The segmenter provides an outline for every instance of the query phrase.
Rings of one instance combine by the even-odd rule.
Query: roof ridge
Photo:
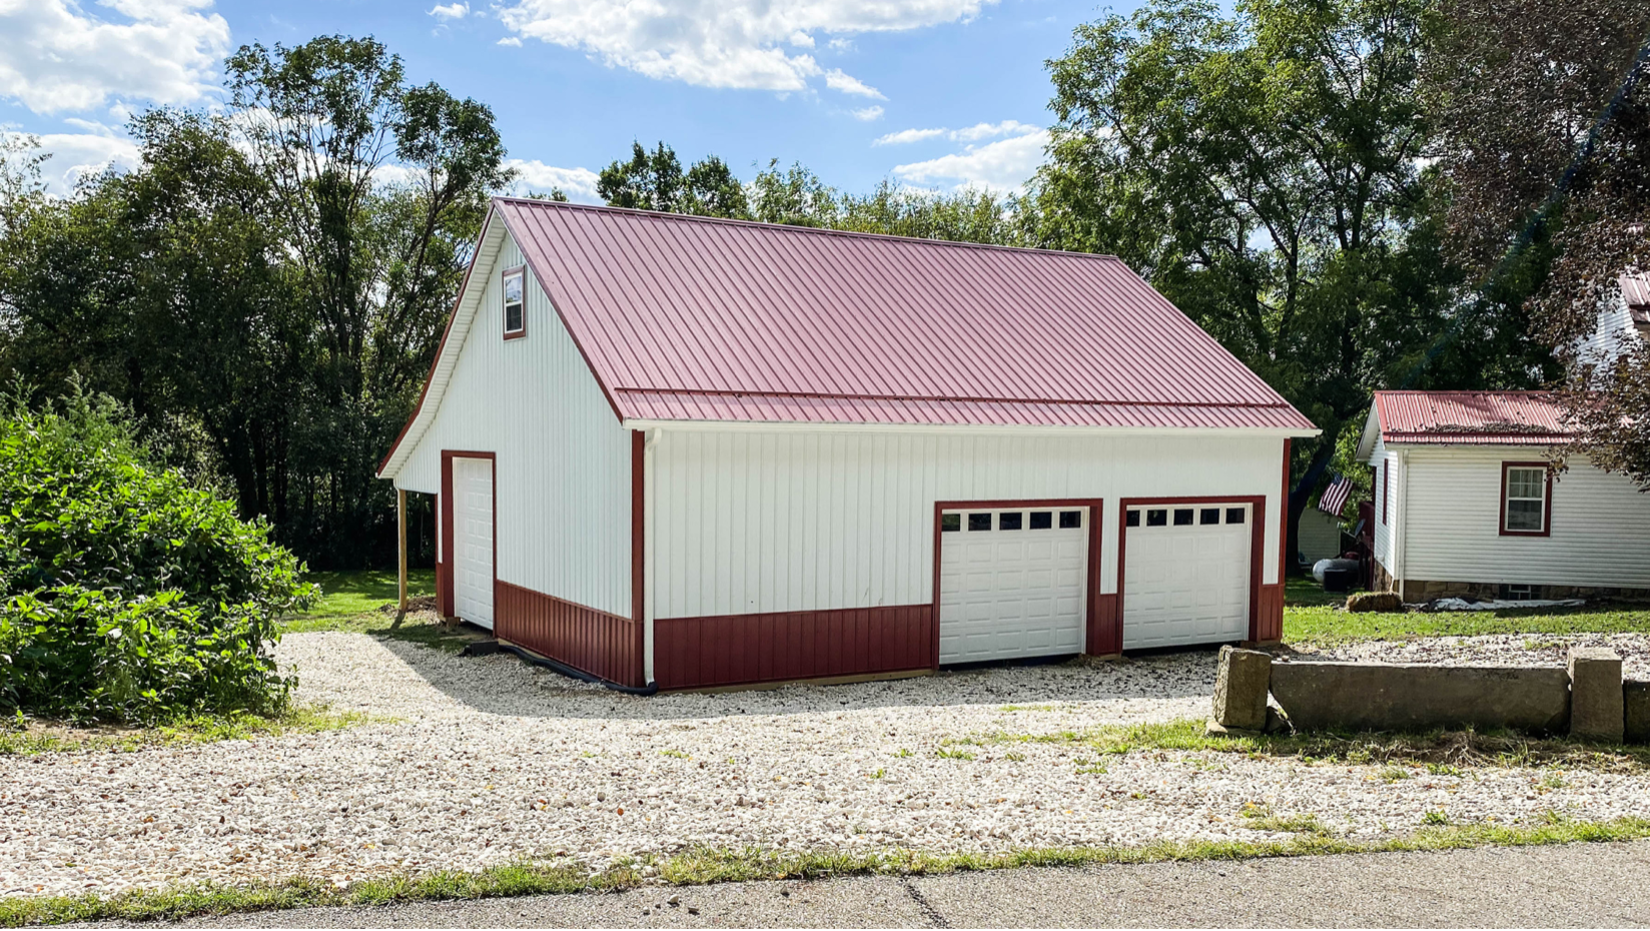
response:
[[[962,248],[1104,260],[1128,267],[1116,254],[1096,253],[951,240],[765,222],[761,221],[685,214],[611,206],[552,201],[511,196],[494,196],[493,201],[547,209],[574,210],[625,215],[664,220],[752,228],[775,232],[783,232],[956,247]]]

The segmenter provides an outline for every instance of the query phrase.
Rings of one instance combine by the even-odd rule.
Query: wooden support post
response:
[[[398,557],[398,614],[404,616],[408,609],[408,548],[406,506],[407,491],[397,488]]]

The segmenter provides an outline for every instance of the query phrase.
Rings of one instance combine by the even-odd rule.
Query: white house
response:
[[[1644,539],[1650,527],[1650,498],[1625,478],[1596,469],[1582,456],[1568,456],[1568,471],[1555,477],[1548,469],[1549,450],[1570,440],[1560,408],[1546,395],[1533,392],[1458,392],[1392,391],[1376,393],[1357,455],[1374,469],[1374,547],[1376,587],[1399,592],[1407,602],[1451,594],[1484,597],[1554,597],[1650,590],[1650,561],[1644,560]]]
[[[439,496],[438,592],[443,612],[493,630],[497,637],[618,685],[669,689],[924,672],[946,664],[1280,637],[1282,608],[1280,559],[1290,439],[1318,432],[1271,389],[1114,257],[937,242],[513,199],[495,200],[419,406],[378,471],[402,490]]]

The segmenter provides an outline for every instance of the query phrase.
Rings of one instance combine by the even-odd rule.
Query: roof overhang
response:
[[[1316,437],[1322,433],[1319,428],[1253,427],[1117,427],[965,424],[913,424],[752,421],[669,420],[627,419],[620,424],[626,429],[644,431],[774,433],[855,433],[1010,436],[1145,436],[1238,437],[1287,439]]]

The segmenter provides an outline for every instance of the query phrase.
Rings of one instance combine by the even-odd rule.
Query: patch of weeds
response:
[[[94,893],[71,896],[17,896],[0,899],[0,927],[116,920],[167,920],[297,908],[611,891],[638,887],[645,882],[636,864],[650,862],[666,884],[688,885],[759,880],[801,880],[848,875],[917,875],[1034,867],[1217,861],[1316,855],[1459,849],[1487,846],[1531,846],[1583,842],[1618,842],[1650,838],[1650,819],[1632,817],[1603,822],[1576,822],[1560,819],[1532,826],[1444,825],[1425,827],[1411,834],[1369,842],[1302,833],[1280,841],[1166,841],[1135,847],[1032,848],[999,853],[926,853],[912,850],[799,852],[755,849],[695,849],[670,856],[624,860],[596,874],[562,862],[506,864],[473,872],[445,871],[361,881],[342,888],[309,877],[241,886],[198,884],[105,896]]]
[[[869,775],[870,778],[875,780],[885,778],[886,774],[884,768],[879,768]]]
[[[1379,775],[1382,780],[1389,783],[1405,780],[1412,778],[1414,774],[1406,767],[1393,765],[1384,767],[1380,772]]]
[[[1079,759],[1075,761],[1076,768],[1075,770],[1076,774],[1105,774],[1109,771],[1107,766],[1097,760]]]
[[[1240,812],[1241,816],[1249,822],[1247,826],[1251,829],[1260,831],[1318,836],[1328,836],[1333,832],[1313,813],[1300,813],[1289,815],[1276,815],[1268,804],[1260,803],[1247,803]]]
[[[936,757],[943,759],[970,760],[976,759],[972,752],[943,746],[936,750]]]
[[[1423,823],[1430,826],[1446,826],[1451,823],[1447,813],[1440,809],[1426,812],[1422,819]]]
[[[689,754],[680,750],[671,748],[659,751],[660,755],[672,758],[681,759],[692,759]]]
[[[906,748],[901,748],[901,749],[891,755],[897,758],[907,758],[913,755],[910,750]]]
[[[1042,743],[1079,745],[1107,755],[1151,750],[1164,751],[1241,753],[1257,759],[1287,757],[1308,765],[1343,762],[1354,765],[1421,767],[1430,764],[1453,768],[1456,776],[1464,767],[1579,768],[1629,773],[1650,771],[1650,747],[1633,745],[1601,745],[1562,738],[1535,738],[1510,732],[1442,731],[1414,734],[1375,732],[1332,732],[1243,736],[1209,736],[1203,720],[1184,720],[1128,725],[1106,725],[1086,730],[1037,733],[984,732],[971,735],[970,741],[984,745],[996,743]]]
[[[1010,751],[1004,755],[1004,759],[1010,762],[1024,762],[1027,758],[1025,754],[1013,751]]]
[[[334,712],[322,704],[293,707],[281,715],[265,716],[241,712],[225,715],[203,715],[182,717],[154,727],[140,728],[113,728],[81,727],[36,721],[29,723],[24,730],[9,729],[0,733],[0,755],[29,755],[60,752],[131,752],[176,744],[206,743],[230,740],[275,737],[291,733],[315,733],[342,729],[376,720],[361,712]]]
[[[1010,704],[1001,706],[998,710],[1005,712],[1036,711],[1050,712],[1059,710],[1059,706],[1054,704],[1045,704],[1023,705]]]
[[[1568,787],[1569,782],[1561,773],[1555,772],[1543,776],[1537,783],[1538,790],[1544,793],[1554,791]]]
[[[1462,772],[1460,768],[1454,765],[1434,762],[1430,762],[1426,764],[1428,773],[1437,776],[1460,776]]]

